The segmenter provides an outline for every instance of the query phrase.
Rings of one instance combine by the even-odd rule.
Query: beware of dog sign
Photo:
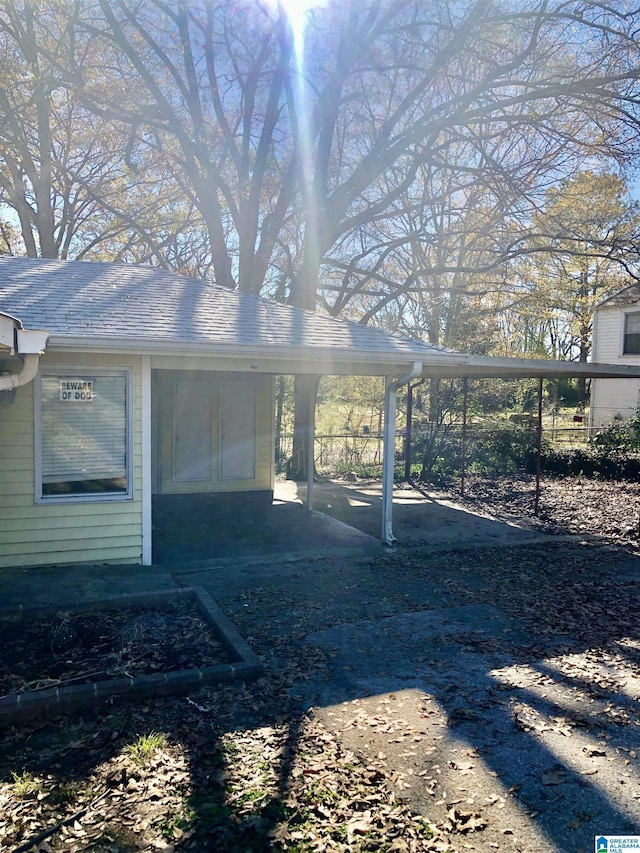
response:
[[[82,403],[93,402],[95,398],[94,379],[69,378],[60,380],[60,400],[64,402],[78,402]]]

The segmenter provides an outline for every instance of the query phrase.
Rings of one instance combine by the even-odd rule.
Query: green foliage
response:
[[[534,429],[505,421],[474,428],[468,436],[466,468],[469,472],[490,476],[535,470],[537,437]],[[462,436],[460,428],[443,427],[430,429],[420,435],[416,449],[421,454],[422,466],[420,477],[423,481],[438,482],[460,475],[462,468]]]
[[[546,450],[543,456],[542,465],[544,471],[560,476],[600,477],[604,479],[636,480],[640,478],[640,404],[632,417],[624,421],[616,421],[609,424],[592,436],[586,448],[577,448],[566,450]]]
[[[384,381],[378,377],[348,376],[326,376],[321,379],[317,397],[316,425],[319,432],[327,434],[340,434],[344,433],[361,434],[364,426],[368,427],[371,432],[376,432],[381,424],[384,405]]]
[[[420,475],[422,481],[438,482],[446,480],[459,472],[461,463],[461,447],[459,437],[453,430],[451,425],[437,425],[430,422],[420,433],[416,443],[415,452],[422,464]]]
[[[13,795],[17,798],[21,799],[31,797],[37,795],[43,788],[42,782],[37,779],[26,770],[23,774],[12,772],[13,786]]]
[[[470,471],[492,475],[508,474],[525,471],[531,473],[535,468],[537,437],[535,429],[517,424],[505,423],[482,428],[476,432],[470,447],[468,466]]]
[[[600,477],[604,479],[640,480],[640,408],[628,421],[610,424],[594,436],[587,446],[567,449],[555,449],[547,440],[543,440],[541,450],[541,470],[547,474],[562,476]],[[532,426],[504,421],[471,428],[468,433],[466,467],[469,473],[488,476],[535,472],[536,466],[537,433]],[[462,434],[459,428],[433,426],[428,430],[420,434],[414,445],[414,453],[421,454],[422,466],[419,478],[426,482],[446,482],[462,474]]]
[[[134,742],[126,747],[125,751],[138,765],[146,765],[156,753],[166,747],[168,743],[167,736],[163,733],[153,731],[138,737]]]
[[[382,477],[382,463],[376,463],[362,462],[355,458],[350,463],[343,461],[339,461],[332,465],[330,470],[327,471],[327,475],[341,477],[355,473],[358,477],[366,479],[374,479]],[[397,479],[402,479],[400,466],[398,469],[398,475]]]
[[[547,380],[548,389],[548,393],[553,396],[554,401],[560,406],[575,408],[579,403],[578,382],[573,378],[562,377],[555,380]]]
[[[589,448],[575,448],[566,450],[550,450],[542,456],[542,471],[558,476],[570,476],[597,477],[610,480],[640,480],[640,460],[637,456],[599,451]]]
[[[589,444],[597,452],[601,454],[624,454],[640,450],[640,403],[631,417],[624,421],[614,421],[604,427],[591,438]]]
[[[472,381],[469,385],[469,399],[468,408],[470,412],[484,415],[488,415],[517,407],[518,389],[522,383],[498,379],[481,379]]]

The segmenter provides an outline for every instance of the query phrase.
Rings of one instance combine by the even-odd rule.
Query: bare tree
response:
[[[528,310],[535,315],[546,343],[556,356],[586,362],[591,351],[593,313],[597,303],[623,287],[640,274],[640,258],[638,252],[638,239],[640,235],[640,218],[637,204],[631,201],[624,180],[615,174],[584,171],[562,181],[548,191],[545,205],[536,218],[534,246],[542,251],[530,254],[519,266],[518,272],[529,292]],[[578,390],[579,402],[586,402],[586,383],[581,379]]]
[[[587,157],[627,158],[638,147],[638,11],[593,0],[484,0],[462,2],[407,0],[335,1],[308,14],[303,50],[294,39],[284,11],[255,2],[138,0],[99,0],[97,9],[87,4],[80,16],[85,33],[102,44],[92,67],[71,57],[65,68],[78,83],[83,105],[100,116],[129,125],[133,133],[151,132],[173,160],[174,175],[182,175],[184,191],[206,225],[216,282],[257,293],[267,286],[301,308],[316,310],[323,270],[347,269],[352,281],[374,280],[382,256],[393,270],[401,246],[431,237],[437,225],[428,215],[443,205],[445,180],[454,178],[461,191],[446,195],[454,205],[477,183],[477,199],[491,195],[500,209],[514,218],[533,205],[545,184],[581,166]],[[438,270],[446,288],[458,262],[474,267],[478,256],[468,244],[462,256],[413,267],[405,295]],[[423,231],[397,233],[398,208],[408,196],[423,208]],[[360,288],[347,286],[340,295],[341,314]],[[310,382],[305,396],[299,384],[299,411],[309,411]],[[362,270],[353,264],[354,248],[361,242]],[[426,171],[430,176],[429,194],[421,184]]]
[[[93,60],[91,44],[76,30],[78,6],[70,3],[43,7],[32,0],[5,0],[0,11],[0,51],[4,71],[0,85],[0,203],[11,209],[20,229],[24,250],[28,256],[118,259],[127,247],[140,247],[141,240],[157,263],[163,256],[154,245],[159,239],[152,230],[169,227],[165,217],[170,209],[175,223],[184,221],[184,216],[175,216],[176,206],[186,209],[168,172],[159,171],[158,150],[152,137],[133,136],[129,125],[100,122],[78,102],[72,81],[62,72],[70,50],[88,68]]]

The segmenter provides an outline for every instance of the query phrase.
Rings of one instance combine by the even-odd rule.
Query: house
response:
[[[242,493],[247,499],[270,502],[274,483],[273,377],[278,374],[354,374],[402,376],[415,364],[460,363],[465,356],[358,324],[338,321],[150,267],[0,257],[0,310],[3,314],[0,390],[0,567],[83,562],[151,563],[153,502],[167,496]]]
[[[640,283],[634,283],[600,303],[594,312],[592,357],[593,361],[640,366]],[[590,427],[599,428],[613,420],[624,420],[633,414],[640,400],[640,378],[621,379],[611,378],[600,378],[592,380],[590,408]]]
[[[248,501],[270,502],[274,483],[273,377],[277,375],[370,375],[386,377],[381,539],[393,545],[392,505],[397,389],[415,377],[551,376],[555,375],[640,376],[640,364],[630,367],[471,356],[354,323],[339,321],[150,267],[0,256],[0,567],[82,563],[153,563],[153,515],[165,501],[178,501],[201,495],[217,495],[241,507]],[[305,445],[313,451],[313,425],[309,424]],[[308,480],[308,509],[313,505],[313,477]]]

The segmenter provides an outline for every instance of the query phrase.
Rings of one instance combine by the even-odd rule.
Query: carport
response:
[[[542,405],[542,383],[545,378],[574,377],[619,379],[640,377],[640,366],[565,362],[548,360],[490,357],[467,354],[461,362],[434,366],[418,362],[412,364],[406,374],[397,379],[388,378],[386,382],[382,487],[382,512],[381,539],[384,544],[393,545],[396,540],[393,531],[393,491],[395,444],[397,409],[397,390],[415,379],[436,379],[457,378],[463,380],[466,395],[469,380],[493,378],[504,379],[538,378],[538,413],[537,417],[538,457],[536,481],[536,504],[537,508],[540,485],[540,456]],[[312,495],[313,483],[309,481],[308,493]],[[465,405],[465,426],[466,430],[466,409]]]

